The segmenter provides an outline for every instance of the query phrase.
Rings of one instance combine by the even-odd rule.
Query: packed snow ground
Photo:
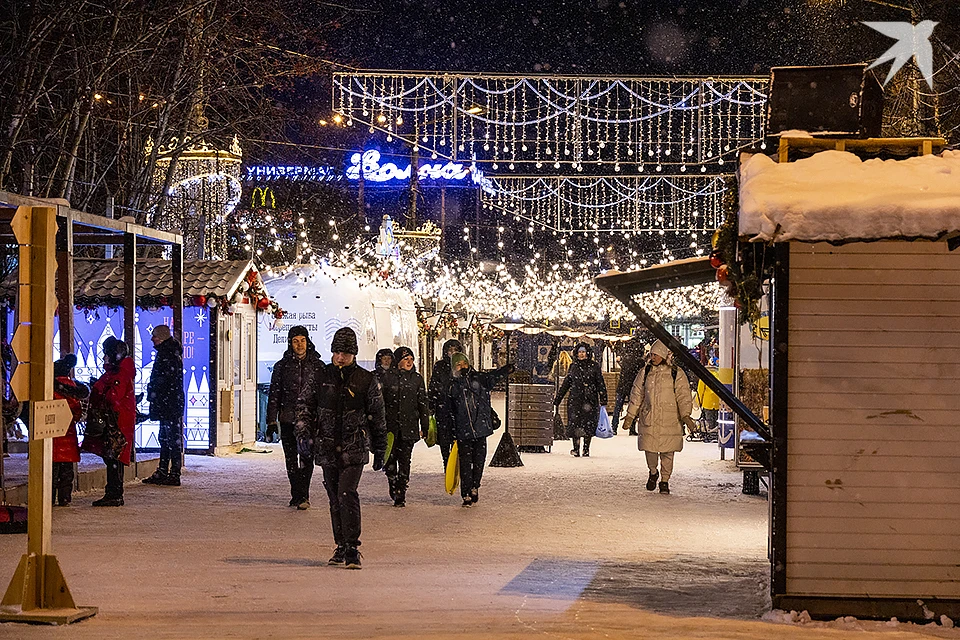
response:
[[[768,610],[767,501],[740,493],[740,475],[730,461],[719,461],[716,444],[688,444],[678,457],[670,496],[644,491],[646,472],[634,438],[622,435],[607,441],[594,441],[591,459],[570,457],[569,442],[557,442],[551,454],[523,454],[524,468],[487,470],[477,506],[465,509],[443,491],[439,449],[417,445],[406,509],[391,507],[384,476],[367,469],[360,487],[363,503],[363,571],[325,566],[333,546],[320,474],[314,475],[312,509],[301,513],[287,506],[289,494],[279,445],[264,445],[271,453],[246,453],[223,458],[189,457],[181,488],[128,485],[123,509],[93,509],[88,504],[100,495],[76,495],[73,507],[54,510],[54,547],[77,603],[101,607],[96,618],[64,628],[0,625],[1,638],[527,638],[783,638],[960,637],[957,630],[859,622],[778,624],[759,620]],[[8,581],[26,544],[25,536],[0,536],[0,580]],[[490,456],[501,435],[490,437]],[[771,619],[789,623],[789,616],[775,614]]]

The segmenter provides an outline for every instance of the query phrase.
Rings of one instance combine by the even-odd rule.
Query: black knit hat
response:
[[[414,352],[409,347],[403,346],[399,346],[394,353],[394,360],[397,364],[405,357],[410,356],[415,358]]]
[[[291,327],[288,332],[288,345],[292,342],[293,338],[297,336],[301,336],[305,337],[309,342],[309,333],[305,326],[300,325],[296,325]]]
[[[59,377],[68,376],[71,369],[75,368],[77,363],[77,358],[75,354],[67,354],[62,358],[54,362],[53,367],[54,373],[54,377]]]
[[[346,327],[341,327],[334,335],[331,345],[331,352],[335,353],[339,352],[357,355],[359,351],[357,337],[353,329]]]

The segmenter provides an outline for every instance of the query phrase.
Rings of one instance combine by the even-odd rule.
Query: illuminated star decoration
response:
[[[200,327],[202,327],[206,318],[205,311],[201,308],[202,309],[198,309],[195,319]]]
[[[863,22],[863,24],[889,37],[897,39],[897,43],[890,48],[867,68],[873,68],[889,60],[893,60],[890,70],[884,82],[885,86],[912,56],[915,60],[929,87],[933,91],[933,55],[932,46],[929,40],[935,27],[939,23],[929,20],[925,20],[914,26],[906,22]]]

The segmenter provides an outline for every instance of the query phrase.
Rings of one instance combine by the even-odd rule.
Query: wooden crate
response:
[[[554,385],[510,384],[509,408],[510,430],[516,446],[551,446],[553,441],[553,407]]]

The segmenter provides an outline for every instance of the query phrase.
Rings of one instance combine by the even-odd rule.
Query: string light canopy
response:
[[[709,175],[703,176],[587,177],[499,177],[490,179],[491,188],[481,191],[481,200],[485,206],[516,215],[545,230],[564,232],[592,233],[596,231],[619,232],[639,232],[644,231],[686,234],[712,232],[721,223],[721,205],[725,176]]]
[[[155,192],[163,192],[172,163],[172,178],[165,193],[166,203],[154,220],[153,227],[182,234],[184,238],[184,259],[221,260],[227,258],[227,218],[240,201],[242,187],[241,180],[242,150],[236,135],[227,149],[219,149],[200,138],[187,136],[181,141],[175,137],[166,145],[159,145],[153,179]],[[153,140],[149,139],[144,153],[149,156],[153,151]]]
[[[334,123],[350,126],[361,125],[401,139],[433,157],[489,163],[489,169],[509,173],[522,164],[548,170],[583,171],[585,166],[659,165],[706,172],[722,172],[732,166],[738,150],[762,142],[768,77],[630,78],[400,72],[336,72],[333,77]]]

